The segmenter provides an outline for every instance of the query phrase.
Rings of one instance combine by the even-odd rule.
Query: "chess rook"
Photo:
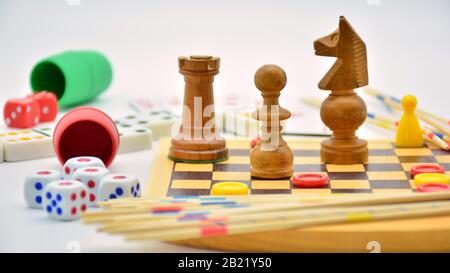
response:
[[[367,115],[367,111],[365,103],[354,91],[355,88],[366,86],[368,82],[367,59],[365,44],[345,18],[341,16],[339,22],[339,29],[327,36],[317,39],[314,43],[315,54],[319,56],[330,56],[338,59],[332,67],[319,83],[318,87],[323,90],[331,90],[331,94],[324,101],[321,106],[321,118],[325,125],[333,131],[333,135],[330,139],[324,140],[321,144],[321,160],[326,163],[341,164],[339,165],[350,164],[364,163],[368,161],[368,154],[367,141],[359,138],[355,135],[355,131],[362,125],[365,120]]]
[[[251,163],[251,175],[258,178],[271,179],[283,178],[292,176],[293,172],[293,153],[281,136],[282,127],[279,121],[288,119],[291,115],[289,111],[279,106],[278,98],[287,81],[286,74],[279,66],[273,65],[264,65],[256,71],[254,79],[256,87],[260,90],[264,100],[263,106],[252,114],[253,118],[262,122],[262,128],[261,139],[251,151],[250,159]]]
[[[169,152],[169,158],[175,161],[196,163],[213,162],[221,161],[227,159],[228,155],[225,139],[216,132],[213,89],[213,84],[214,76],[219,73],[220,60],[218,57],[206,56],[191,56],[189,57],[179,57],[178,61],[180,72],[184,77],[185,83],[184,105],[182,117],[182,123],[178,134],[172,138],[171,145]]]

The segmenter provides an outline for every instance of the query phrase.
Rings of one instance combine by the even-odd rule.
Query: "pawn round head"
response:
[[[256,86],[260,91],[265,92],[279,92],[285,87],[287,80],[286,74],[284,70],[280,67],[276,65],[264,65],[257,70],[254,77],[254,81]]]
[[[411,95],[407,95],[403,97],[402,102],[403,110],[406,111],[414,111],[416,107],[417,103],[417,100],[415,96]]]

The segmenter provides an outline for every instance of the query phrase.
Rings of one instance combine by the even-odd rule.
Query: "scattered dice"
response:
[[[42,208],[42,203],[43,199],[42,195],[44,191],[46,186],[51,182],[56,181],[61,179],[61,174],[59,171],[51,170],[39,170],[34,172],[27,175],[25,179],[24,188],[24,194],[25,200],[28,206],[32,208]]]
[[[129,197],[127,198],[136,197],[140,197],[140,193],[141,187],[139,182],[137,178],[133,175],[125,174],[119,173],[121,174],[111,174],[107,175],[101,180],[100,185],[98,191],[98,200],[102,201],[106,201],[111,199]]]
[[[81,213],[87,210],[87,189],[81,182],[72,180],[62,180],[60,181],[55,181],[48,184],[43,195],[43,207],[51,219],[66,221],[69,220],[74,220],[80,218]]]
[[[32,98],[39,104],[40,108],[40,122],[48,122],[52,121],[56,118],[58,111],[58,106],[57,102],[58,100],[56,96],[56,95],[51,92],[43,91],[32,94],[32,95],[28,96]]]
[[[105,166],[101,159],[97,158],[98,157],[85,156],[81,156],[79,157],[75,157],[70,159],[66,161],[63,168],[64,178],[67,179],[71,178],[72,175],[77,169],[85,167],[100,167],[105,168]]]
[[[4,107],[4,113],[3,115],[5,123],[8,127],[17,128],[28,128],[33,127],[40,122],[40,108],[38,102],[32,98],[28,98],[18,99],[11,99],[7,101]]]
[[[87,203],[89,207],[96,206],[98,188],[100,184],[101,179],[106,175],[110,173],[107,168],[99,167],[82,167],[84,168],[79,168],[72,174],[71,179],[76,180],[82,182],[86,186],[88,194],[88,203]]]

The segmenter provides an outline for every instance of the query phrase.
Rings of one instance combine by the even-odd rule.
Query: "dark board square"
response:
[[[214,164],[213,167],[213,171],[219,171],[238,172],[246,172],[250,171],[250,165],[248,164]]]
[[[394,150],[392,149],[384,150],[386,149],[379,149],[381,150],[373,149],[369,149],[369,156],[391,156],[396,155]]]
[[[366,171],[403,171],[401,164],[397,164],[393,163],[394,164],[387,163],[383,163],[385,164],[365,164],[364,167]]]
[[[294,172],[326,172],[326,165],[324,164],[294,164]]]
[[[229,156],[249,156],[250,154],[250,143],[249,145],[249,149],[230,149],[229,152]]]
[[[331,189],[331,192],[334,193],[372,193],[372,190],[370,189]]]
[[[173,172],[172,175],[171,179],[174,180],[178,179],[183,180],[211,180],[212,178],[212,172]]]
[[[291,192],[291,190],[289,189],[252,189],[251,192],[252,195],[257,194],[290,194]]]
[[[398,156],[399,161],[402,163],[432,163],[436,162],[436,159],[432,156]]]
[[[441,149],[431,149],[431,150],[434,156],[435,155],[450,155],[450,151],[448,151]]]
[[[368,177],[366,172],[328,172],[328,176],[330,180],[368,180]]]
[[[369,182],[371,186],[371,188],[376,189],[402,189],[411,188],[411,186],[408,180],[370,180]]]
[[[210,190],[208,189],[169,189],[168,192],[168,196],[195,196],[206,195],[210,195]]]

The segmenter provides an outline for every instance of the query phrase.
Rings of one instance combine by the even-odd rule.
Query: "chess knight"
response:
[[[331,94],[322,103],[320,112],[321,118],[325,125],[333,131],[332,137],[326,140],[321,143],[321,160],[326,163],[341,164],[351,164],[364,163],[368,161],[368,154],[367,141],[359,138],[355,135],[355,131],[362,125],[365,120],[367,115],[367,111],[365,103],[354,91],[354,89],[368,85],[368,74],[366,48],[365,44],[345,18],[342,15],[339,20],[339,28],[332,33],[324,37],[317,39],[314,43],[315,55],[324,56],[337,57],[337,60],[331,68],[319,83],[318,87],[323,90],[331,90]]]

